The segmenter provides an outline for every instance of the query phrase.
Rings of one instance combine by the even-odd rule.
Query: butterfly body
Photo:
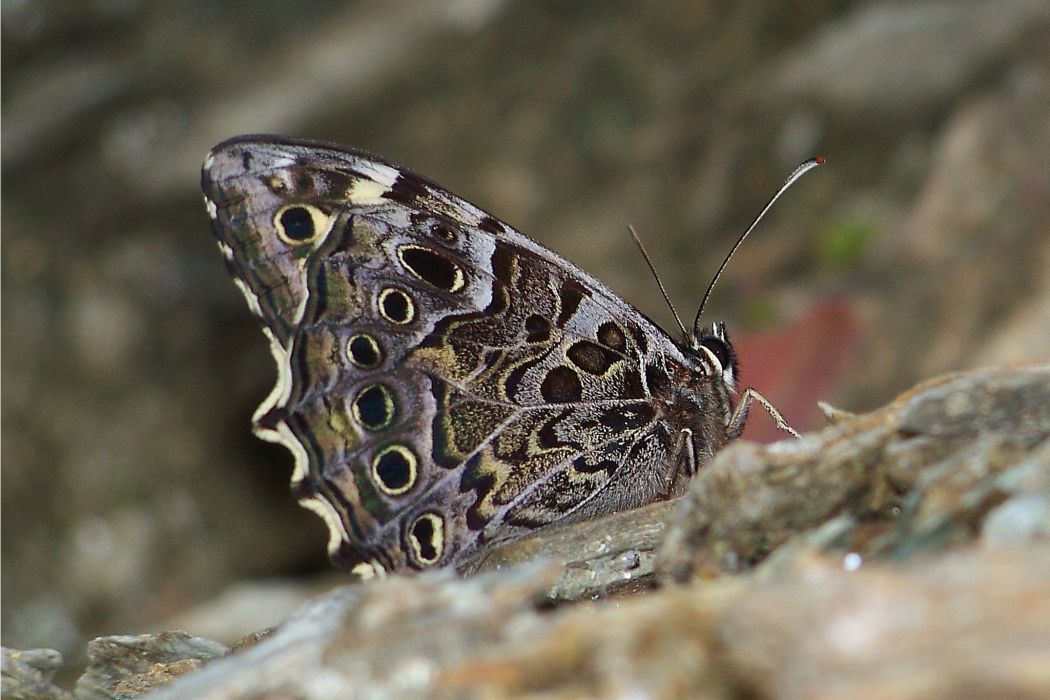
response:
[[[737,364],[721,323],[678,342],[584,271],[424,177],[367,153],[335,146],[269,137],[241,137],[216,146],[205,162],[201,181],[215,233],[233,278],[262,324],[278,367],[277,385],[253,417],[257,436],[286,446],[296,456],[292,487],[302,504],[323,516],[330,530],[329,550],[337,562],[365,573],[465,564],[493,544],[526,535],[541,527],[579,521],[679,495],[698,468],[742,429],[742,416],[732,408]]]

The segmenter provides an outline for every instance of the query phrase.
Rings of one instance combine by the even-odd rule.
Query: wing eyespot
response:
[[[534,314],[525,319],[526,343],[545,343],[550,340],[552,327],[550,321],[541,315]]]
[[[607,322],[600,325],[597,331],[597,339],[599,343],[615,351],[622,353],[626,353],[627,349],[626,336],[624,332],[619,326],[612,322]]]
[[[372,480],[381,492],[388,496],[399,496],[408,492],[416,484],[418,459],[409,448],[399,444],[391,444],[381,449],[374,456],[371,464]]]
[[[560,365],[550,370],[541,384],[540,392],[544,399],[551,403],[568,403],[577,402],[582,399],[583,387],[578,374],[572,368]]]
[[[403,290],[389,286],[381,291],[378,298],[379,313],[384,318],[392,323],[399,325],[405,325],[411,322],[415,317],[415,305],[410,296]]]
[[[594,376],[603,376],[615,362],[619,359],[616,354],[607,350],[598,344],[583,340],[575,343],[566,350],[566,357],[578,368]]]
[[[377,340],[369,334],[362,333],[353,335],[348,341],[346,347],[348,360],[356,366],[363,369],[373,369],[380,365],[383,358],[381,349]]]
[[[458,264],[446,256],[428,248],[414,245],[402,245],[397,250],[398,257],[403,266],[413,275],[424,282],[436,288],[449,293],[459,292],[465,285],[465,275]]]
[[[356,396],[352,404],[352,410],[355,420],[367,430],[374,433],[381,432],[390,428],[396,423],[398,415],[398,408],[393,394],[384,384],[377,383],[364,387]]]
[[[331,227],[333,217],[315,206],[304,204],[294,204],[284,206],[277,210],[273,221],[279,238],[288,245],[294,247],[315,244],[327,234]]]
[[[406,538],[412,554],[417,562],[424,566],[432,566],[440,560],[445,548],[444,535],[444,521],[437,513],[427,512],[418,516],[412,523],[408,530]]]

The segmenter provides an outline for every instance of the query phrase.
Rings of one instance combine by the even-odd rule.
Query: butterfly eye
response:
[[[276,212],[274,222],[279,238],[288,245],[295,246],[315,243],[328,233],[331,227],[332,217],[316,207],[302,204],[284,206]]]
[[[408,530],[407,540],[415,557],[422,565],[434,565],[440,558],[444,549],[444,523],[441,517],[434,513],[424,513],[417,517]]]
[[[372,475],[375,483],[383,493],[389,496],[399,496],[407,492],[414,486],[417,476],[416,464],[417,460],[412,451],[401,445],[394,444],[384,448],[375,455],[372,461]]]
[[[719,363],[719,370],[723,370],[731,366],[733,361],[733,355],[732,351],[726,342],[719,338],[714,336],[701,337],[701,345],[710,352]]]

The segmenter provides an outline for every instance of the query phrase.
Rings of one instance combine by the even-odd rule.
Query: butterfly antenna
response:
[[[662,295],[671,311],[677,323],[685,336],[689,335],[687,330],[672,303],[660,278],[653,263],[636,231],[633,226],[629,225],[628,230],[639,249],[650,269]]]
[[[793,171],[744,232],[738,239],[725,258],[712,279],[703,297],[695,318],[693,326],[693,336],[698,335],[700,319],[707,302],[717,281],[732,257],[745,239],[769,210],[780,196],[804,174],[810,170],[825,162],[823,158],[817,157],[806,160]]]

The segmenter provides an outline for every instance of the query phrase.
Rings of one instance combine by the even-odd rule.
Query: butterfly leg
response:
[[[678,440],[674,452],[675,455],[681,455],[684,451],[686,455],[687,476],[692,476],[696,471],[696,457],[692,437],[694,432],[689,428],[683,428],[678,435]]]
[[[796,438],[800,438],[799,433],[789,426],[778,410],[764,397],[752,388],[747,388],[744,392],[730,419],[727,429],[729,439],[737,439],[743,432],[752,401],[756,401],[763,406],[774,420],[778,428],[787,432]]]

